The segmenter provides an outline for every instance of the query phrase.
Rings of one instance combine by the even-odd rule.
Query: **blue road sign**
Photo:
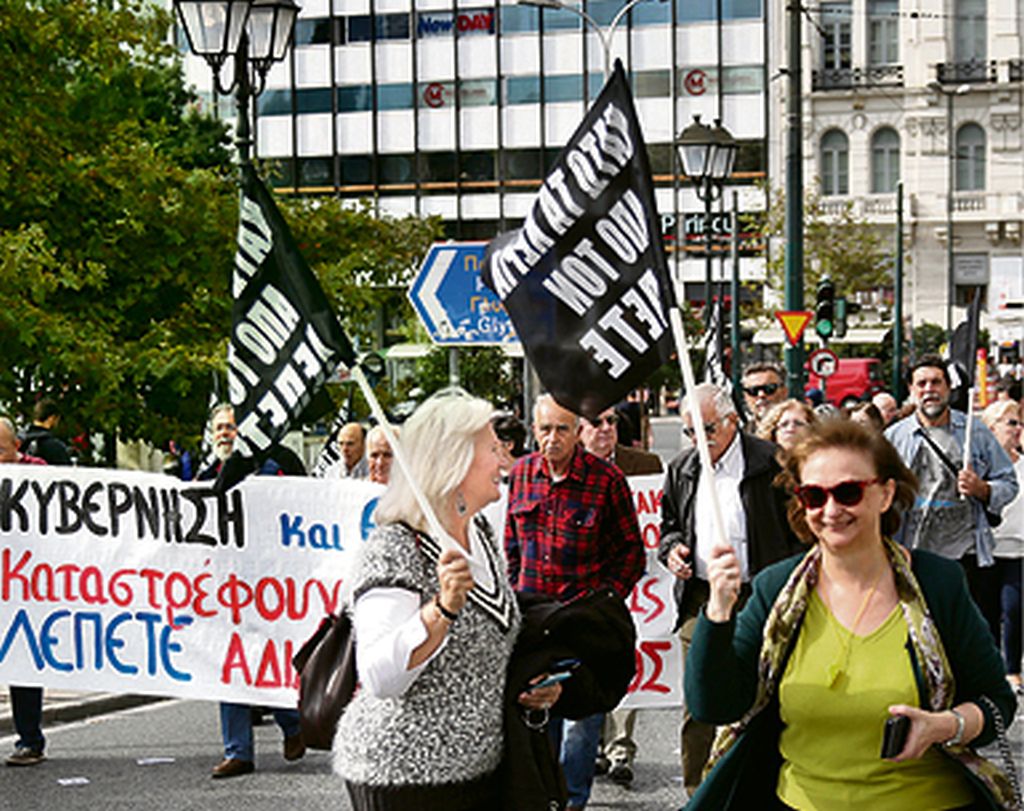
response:
[[[409,291],[409,298],[434,343],[450,345],[489,345],[518,342],[511,321],[497,296],[483,284],[479,270],[488,244],[483,242],[437,243],[431,247]]]

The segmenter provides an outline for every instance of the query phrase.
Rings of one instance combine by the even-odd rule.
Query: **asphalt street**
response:
[[[221,758],[217,704],[175,699],[46,729],[49,760],[34,768],[0,769],[0,809],[7,811],[215,811],[349,810],[341,780],[331,773],[328,753],[309,751],[303,760],[288,764],[281,755],[281,731],[271,723],[255,728],[257,769],[254,774],[228,780],[211,780],[209,771]],[[641,748],[635,781],[628,790],[599,777],[589,808],[648,811],[680,808],[684,795],[678,775],[678,714],[675,710],[641,711],[636,732]],[[7,752],[13,744],[13,737],[0,739],[0,751]]]

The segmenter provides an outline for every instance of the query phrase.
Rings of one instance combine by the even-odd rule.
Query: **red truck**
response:
[[[807,389],[816,388],[825,390],[828,401],[837,406],[847,406],[860,401],[868,400],[875,394],[884,389],[881,361],[874,358],[840,358],[835,373],[827,378],[827,382],[823,385],[822,379],[808,370],[808,380]]]

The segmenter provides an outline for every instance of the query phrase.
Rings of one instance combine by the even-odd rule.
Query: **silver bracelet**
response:
[[[943,746],[947,747],[960,746],[963,742],[965,727],[965,718],[958,710],[951,708],[948,710],[955,716],[957,723],[957,729],[955,734],[949,739],[943,742]]]

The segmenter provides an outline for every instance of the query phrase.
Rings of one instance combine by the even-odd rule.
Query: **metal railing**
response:
[[[995,60],[973,60],[958,62],[947,62],[936,64],[936,78],[940,83],[949,84],[997,82],[997,64]]]
[[[863,67],[824,69],[812,71],[812,89],[817,91],[856,88],[864,88],[903,85],[903,65],[874,65]]]

